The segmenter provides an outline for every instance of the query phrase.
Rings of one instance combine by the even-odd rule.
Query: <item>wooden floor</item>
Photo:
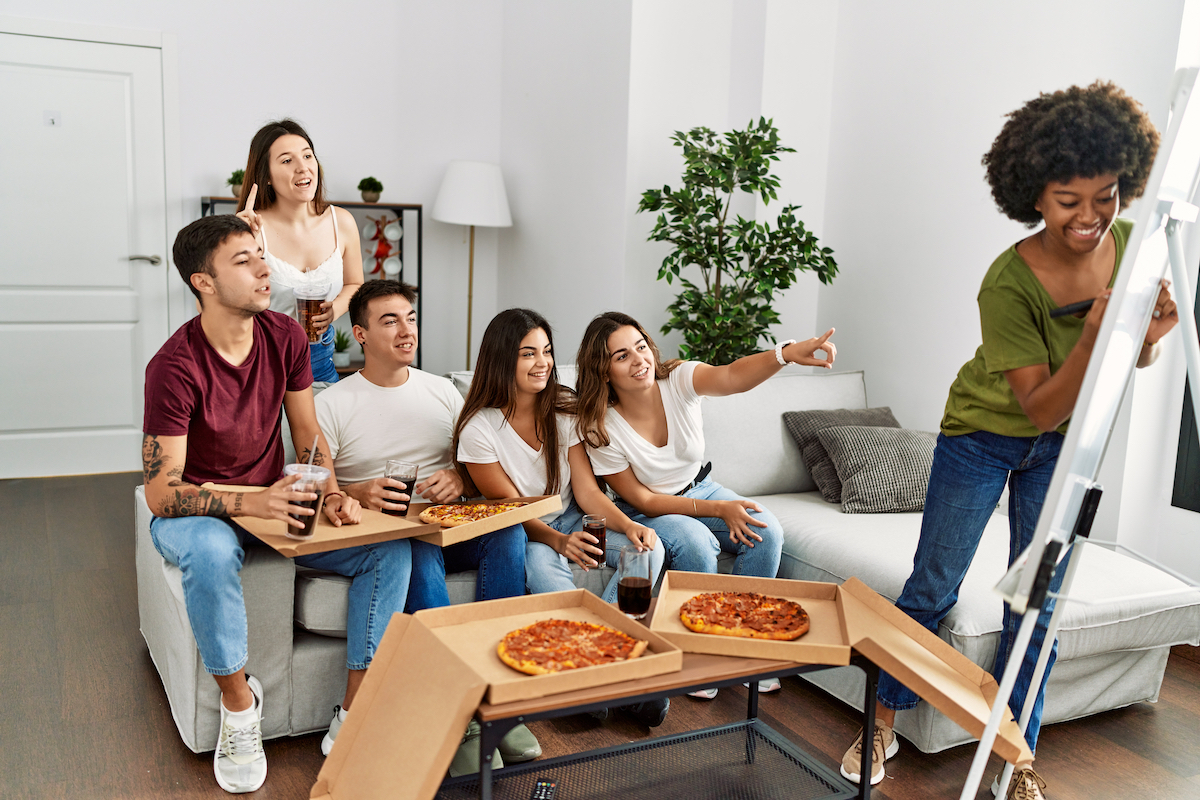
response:
[[[134,564],[132,488],[142,481],[139,474],[0,481],[0,798],[74,798],[225,797],[212,778],[211,754],[193,755],[180,741],[160,683],[138,629]],[[1159,703],[1139,705],[1043,729],[1037,763],[1053,800],[1200,800],[1200,654],[1186,646],[1172,653]],[[745,691],[724,689],[713,702],[676,697],[666,723],[652,732],[617,714],[604,723],[573,717],[533,725],[547,757],[729,722],[745,715]],[[760,717],[828,765],[835,766],[858,727],[847,708],[795,678],[787,678],[782,693],[761,698]],[[968,746],[929,756],[904,743],[873,796],[879,800],[957,798],[975,749]],[[268,742],[269,776],[260,798],[306,798],[321,766],[320,734]]]

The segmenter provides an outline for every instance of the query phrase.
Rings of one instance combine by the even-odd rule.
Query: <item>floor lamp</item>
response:
[[[502,175],[499,165],[481,162],[456,160],[451,162],[448,166],[432,211],[433,219],[447,223],[469,226],[469,263],[467,317],[466,370],[470,370],[472,335],[473,293],[473,263],[476,226],[509,227],[512,223]]]

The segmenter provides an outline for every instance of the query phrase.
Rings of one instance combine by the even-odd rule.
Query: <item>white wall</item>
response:
[[[1030,232],[999,214],[992,202],[980,162],[1008,113],[1041,92],[1102,79],[1113,80],[1145,105],[1157,125],[1166,122],[1165,93],[1172,74],[1182,0],[1148,0],[1134,8],[1120,0],[1093,2],[1083,14],[1077,6],[1022,0],[1001,4],[859,0],[839,5],[834,72],[834,102],[824,234],[836,251],[842,273],[831,286],[820,289],[819,327],[838,326],[839,361],[844,369],[866,369],[871,404],[891,406],[904,426],[936,430],[949,388],[960,366],[972,356],[980,340],[976,294],[987,267],[1001,251]]]
[[[429,215],[446,163],[455,158],[499,160],[501,6],[489,0],[364,0],[351,4],[296,0],[287,3],[197,2],[42,0],[36,3],[0,0],[0,14],[171,33],[177,37],[184,221],[198,218],[200,196],[227,194],[224,181],[230,172],[245,165],[250,137],[267,120],[287,115],[298,119],[309,131],[323,164],[331,199],[357,200],[357,181],[370,173],[384,182],[384,200],[425,203],[423,358],[425,369],[438,372],[462,367],[465,334],[465,291],[467,251],[460,228],[430,221]],[[496,233],[481,230],[476,248],[476,306],[487,319],[495,312]]]
[[[503,9],[503,67],[500,153],[515,225],[499,232],[500,263],[497,308],[527,306],[545,315],[555,330],[558,359],[570,364],[586,324],[597,313],[622,306],[626,143],[629,83],[631,2],[563,3],[552,0],[508,0]],[[491,314],[481,318],[480,334]]]

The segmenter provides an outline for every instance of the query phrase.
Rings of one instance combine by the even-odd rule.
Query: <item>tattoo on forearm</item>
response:
[[[325,454],[318,448],[314,457],[313,455],[312,464],[316,466],[323,466],[326,459]],[[305,463],[308,463],[309,458],[312,454],[312,448],[305,448],[300,454],[299,460]]]
[[[197,516],[226,516],[226,504],[220,496],[206,489],[179,482],[173,496],[166,497],[160,502],[158,515],[168,517]]]
[[[242,510],[242,505],[244,493],[236,493],[235,498],[233,512],[235,514],[239,514]]]
[[[164,458],[162,449],[157,436],[148,434],[144,436],[142,448],[144,478],[146,483],[153,481],[160,473],[164,465]]]

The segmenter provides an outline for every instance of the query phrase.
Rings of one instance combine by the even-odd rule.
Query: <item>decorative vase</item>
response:
[[[242,190],[242,184],[231,184],[230,187],[232,194],[233,198],[239,198]]]
[[[335,367],[349,367],[351,358],[349,351],[341,351],[339,352],[334,352],[332,356],[332,360]]]
[[[364,202],[371,203],[375,203],[380,199],[381,193],[376,191],[362,191],[361,195]]]

